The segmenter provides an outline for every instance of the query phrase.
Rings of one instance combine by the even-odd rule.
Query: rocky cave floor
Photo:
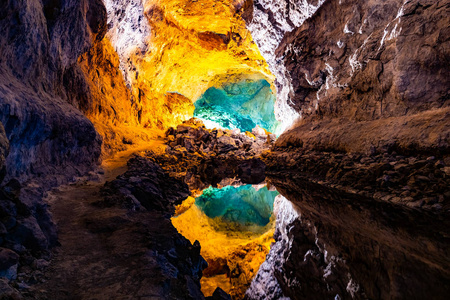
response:
[[[220,129],[208,130],[197,120],[190,120],[166,132],[165,139],[167,146],[164,152],[150,150],[129,160],[126,167],[119,164],[106,171],[69,185],[60,187],[48,193],[46,199],[58,230],[58,246],[51,250],[43,247],[35,230],[38,225],[29,218],[30,213],[17,195],[27,190],[14,181],[8,184],[1,190],[0,255],[0,273],[8,279],[0,279],[0,299],[124,299],[149,299],[161,297],[172,299],[202,299],[199,282],[206,263],[200,255],[200,244],[192,244],[178,233],[169,220],[175,208],[195,190],[200,190],[210,185],[219,186],[235,181],[254,184],[262,182],[267,175],[279,177],[299,177],[329,187],[407,208],[434,214],[448,214],[450,207],[450,161],[448,156],[412,155],[400,155],[395,147],[380,153],[374,152],[367,155],[308,150],[274,146],[275,137],[257,129],[252,134]],[[230,297],[218,289],[212,299],[226,299]],[[49,219],[47,227],[53,226]],[[121,162],[127,161],[124,155]]]

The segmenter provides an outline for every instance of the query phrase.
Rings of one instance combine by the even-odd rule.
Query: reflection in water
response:
[[[171,220],[173,224],[181,234],[192,242],[199,240],[201,247],[201,254],[208,263],[208,268],[203,271],[204,276],[201,281],[203,293],[207,296],[212,294],[216,287],[220,287],[232,295],[235,300],[243,298],[245,291],[268,253],[270,245],[273,241],[273,234],[274,220],[272,214],[274,199],[278,192],[269,190],[266,186],[243,185],[238,187],[230,186],[220,188],[208,188],[204,190],[202,195],[195,199],[189,198],[177,209],[178,215]]]
[[[210,218],[219,218],[224,222],[236,223],[243,226],[252,226],[250,225],[264,226],[268,224],[272,215],[274,198],[279,193],[276,191],[269,191],[266,186],[257,190],[251,185],[244,185],[239,187],[228,186],[220,189],[211,187],[203,190],[203,194],[196,199],[196,205]]]
[[[247,293],[248,299],[261,299],[261,294],[266,299],[279,299],[284,296],[296,299],[446,299],[450,293],[450,236],[449,232],[450,216],[448,212],[438,215],[417,211],[351,194],[345,193],[316,184],[303,179],[271,178],[278,191],[286,198],[284,203],[276,203],[277,223],[274,237],[276,241]]]

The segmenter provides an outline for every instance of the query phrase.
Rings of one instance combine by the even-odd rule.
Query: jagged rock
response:
[[[300,114],[304,120],[295,125],[295,129],[282,135],[277,144],[284,147],[289,139],[294,146],[300,138],[307,147],[318,149],[333,149],[337,151],[368,151],[373,146],[378,148],[395,143],[409,153],[422,150],[448,151],[450,145],[448,88],[450,75],[444,58],[449,56],[448,38],[449,8],[447,1],[440,2],[391,0],[378,3],[367,1],[294,1],[282,0],[272,1],[261,0],[255,1],[251,14],[246,14],[247,25],[276,78],[277,94],[276,115],[287,126],[292,125]],[[336,11],[343,17],[336,18]]]
[[[265,177],[265,166],[259,157],[263,152],[268,150],[274,140],[274,136],[268,135],[262,128],[263,133],[255,138],[236,131],[217,129],[212,130],[206,129],[200,120],[193,118],[179,125],[177,129],[169,128],[166,133],[168,147],[165,155],[157,155],[153,153],[148,153],[148,157],[156,160],[165,170],[170,171],[171,175],[184,180],[193,188],[199,189],[204,188],[211,184],[217,186],[223,179],[237,177],[244,183],[256,184],[262,182]]]
[[[232,137],[224,135],[225,136],[222,136],[217,139],[218,147],[218,153],[221,154],[236,150],[239,148],[236,145],[235,141]]]
[[[156,164],[150,160],[138,156],[129,160],[128,165],[128,171],[111,182],[106,183],[102,193],[105,195],[105,200],[98,204],[107,206],[118,205],[134,210],[139,209],[136,205],[135,200],[137,200],[145,209],[153,211],[158,211],[165,214],[173,213],[175,210],[174,206],[181,203],[181,201],[187,198],[190,193],[187,185],[169,176]]]
[[[76,88],[83,90],[83,83],[78,83],[77,87],[70,86],[73,82],[65,78],[65,74],[70,72],[75,66],[78,56],[88,50],[93,39],[104,35],[106,27],[106,11],[100,0],[90,1],[85,0],[55,1],[38,2],[28,0],[20,2],[3,1],[0,5],[0,28],[3,33],[0,38],[0,47],[3,58],[0,64],[0,120],[5,126],[5,131],[10,144],[10,152],[6,161],[7,179],[16,178],[23,181],[36,176],[60,175],[60,180],[66,180],[91,168],[99,160],[101,140],[90,121],[74,107],[82,103],[69,103],[69,94],[78,92]]]
[[[282,151],[276,150],[265,155],[263,159],[267,167],[265,172],[269,174],[284,171],[307,174],[315,180],[321,181],[325,184],[330,185],[337,184],[341,189],[354,192],[386,201],[394,202],[398,204],[429,209],[437,209],[437,206],[432,207],[439,197],[447,192],[450,178],[445,172],[446,165],[443,160],[434,159],[429,161],[420,156],[405,156],[399,155],[394,152],[367,156],[348,153],[344,154],[321,151],[313,151],[295,147],[288,151],[284,147]],[[442,197],[442,207],[445,211],[450,203]],[[434,188],[426,188],[432,186]],[[415,204],[407,204],[413,202]]]
[[[312,182],[300,175],[290,177],[268,177],[281,194],[274,203],[274,212],[277,217],[276,226],[275,241],[266,259],[246,294],[246,299],[334,299],[380,299],[389,298],[401,291],[401,297],[417,299],[430,296],[434,299],[445,299],[450,287],[444,283],[450,278],[450,272],[444,267],[450,263],[446,257],[448,240],[438,232],[448,226],[448,212],[439,215],[407,209],[388,203],[380,203],[368,198],[350,194]],[[433,246],[426,249],[420,246],[425,240]],[[401,275],[397,275],[399,268],[404,270]]]
[[[137,237],[143,241],[137,242],[138,247],[148,247],[147,253],[140,259],[148,264],[144,269],[152,270],[152,277],[156,271],[158,280],[148,284],[142,285],[136,295],[149,294],[156,294],[160,297],[169,297],[175,299],[205,299],[200,290],[200,279],[202,275],[202,271],[207,265],[206,261],[200,256],[200,245],[197,241],[192,244],[177,232],[170,221],[170,217],[174,214],[176,205],[185,200],[190,193],[186,184],[169,176],[156,164],[152,161],[143,157],[134,157],[128,161],[128,171],[111,182],[107,182],[102,189],[103,200],[95,203],[96,206],[107,208],[116,206],[127,209],[130,213],[134,212],[131,218],[126,217],[108,218],[103,220],[93,219],[88,221],[88,227],[91,231],[101,233],[108,232],[109,235],[118,237],[131,228],[139,228]],[[148,231],[144,239],[139,233]],[[148,226],[156,228],[153,229],[144,229]],[[157,221],[158,225],[150,224]],[[141,275],[135,274],[137,279]],[[132,232],[131,236],[137,234]]]

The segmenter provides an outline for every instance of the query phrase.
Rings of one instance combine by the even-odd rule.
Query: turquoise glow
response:
[[[204,190],[202,195],[196,198],[195,204],[210,218],[219,218],[224,222],[236,223],[247,226],[252,225],[264,226],[269,223],[273,210],[273,205],[275,197],[279,194],[277,191],[269,191],[266,186],[258,190],[251,185],[238,186],[240,187],[227,186],[220,189],[210,187]]]
[[[244,79],[235,83],[227,83],[218,88],[214,87],[209,88],[195,103],[194,117],[216,124],[223,128],[231,129],[238,128],[242,131],[250,131],[257,125],[271,132],[276,132],[279,122],[275,119],[274,108],[276,97],[270,88],[270,84],[265,79],[257,80]]]

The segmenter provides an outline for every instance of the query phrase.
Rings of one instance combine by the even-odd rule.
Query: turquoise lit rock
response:
[[[226,83],[219,87],[210,87],[195,103],[194,117],[204,120],[206,124],[210,123],[223,128],[232,129],[238,128],[242,131],[250,131],[257,125],[271,132],[277,132],[277,127],[279,127],[279,122],[275,119],[274,108],[276,97],[272,91],[268,82],[264,79],[257,80],[245,79],[234,83]]]
[[[220,189],[210,187],[204,190],[202,195],[196,198],[195,204],[210,218],[219,218],[224,222],[235,223],[246,226],[252,225],[263,226],[268,224],[273,211],[273,206],[274,200],[278,193],[277,191],[270,191],[265,187],[258,189],[251,185],[238,186],[240,187],[227,186]]]

